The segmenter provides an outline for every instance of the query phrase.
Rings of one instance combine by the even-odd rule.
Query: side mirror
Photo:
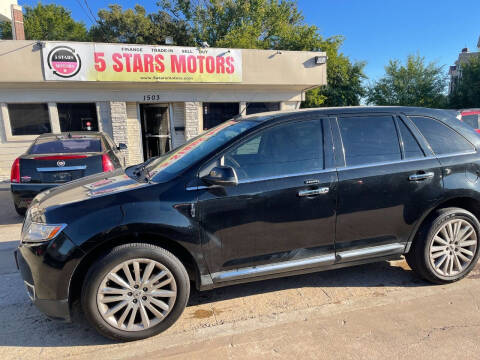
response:
[[[118,150],[125,150],[127,149],[127,145],[123,143],[119,143],[119,145],[117,147]]]
[[[213,168],[208,175],[206,175],[200,179],[208,185],[232,186],[238,185],[238,180],[237,175],[235,171],[232,167],[228,166],[219,166]]]

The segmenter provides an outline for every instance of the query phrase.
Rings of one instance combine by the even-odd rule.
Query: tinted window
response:
[[[203,103],[203,116],[204,130],[209,129],[222,123],[234,117],[239,114],[239,102],[235,103]]]
[[[398,122],[403,143],[405,155],[405,158],[415,158],[422,157],[425,155],[417,141],[411,132],[403,122],[402,120],[398,119]]]
[[[480,115],[475,114],[473,115],[462,115],[462,121],[463,121],[470,126],[475,129],[479,128],[478,120],[479,116]]]
[[[393,117],[389,116],[379,116],[377,117],[348,117],[339,119],[339,125],[345,151],[346,165],[351,166],[380,162],[401,160],[401,153],[396,129]]]
[[[263,112],[276,111],[280,110],[280,103],[278,102],[250,102],[246,104],[246,113],[247,115],[259,113]]]
[[[29,154],[52,154],[63,153],[102,152],[102,147],[101,142],[99,138],[95,139],[40,139],[35,142],[30,149]]]
[[[46,133],[50,133],[51,129],[47,104],[8,104],[8,109],[12,134],[13,135],[36,135]]]
[[[323,169],[324,165],[323,154],[323,134],[321,120],[311,120],[280,125],[267,129],[231,150],[224,157],[224,165],[232,166],[236,171],[239,179],[251,179],[274,176],[283,176]]]
[[[438,155],[474,150],[474,147],[468,141],[455,131],[438,121],[431,118],[421,117],[411,117],[416,126],[417,126],[431,146],[433,151]]]
[[[95,103],[57,103],[58,114],[59,116],[60,128],[62,132],[77,131],[98,131],[98,124],[96,107]]]

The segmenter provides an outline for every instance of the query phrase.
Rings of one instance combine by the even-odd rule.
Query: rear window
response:
[[[31,154],[44,154],[67,153],[99,152],[102,152],[102,146],[100,138],[91,139],[40,139],[35,142],[32,146],[29,152]]]
[[[431,118],[418,116],[412,116],[411,119],[427,140],[435,154],[439,155],[452,154],[462,152],[473,151],[475,149],[472,144],[468,142],[465,138],[452,129],[437,120]]]

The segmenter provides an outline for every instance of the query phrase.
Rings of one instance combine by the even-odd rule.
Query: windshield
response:
[[[161,182],[169,180],[174,176],[197,161],[203,158],[235,137],[259,123],[255,121],[241,121],[229,120],[211,129],[192,139],[180,147],[164,155],[149,162],[145,168],[145,173],[149,179],[152,179],[157,182]]]

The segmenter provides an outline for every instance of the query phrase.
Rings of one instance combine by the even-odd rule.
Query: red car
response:
[[[480,109],[466,109],[460,111],[461,119],[463,121],[474,128],[476,131],[480,133]]]

